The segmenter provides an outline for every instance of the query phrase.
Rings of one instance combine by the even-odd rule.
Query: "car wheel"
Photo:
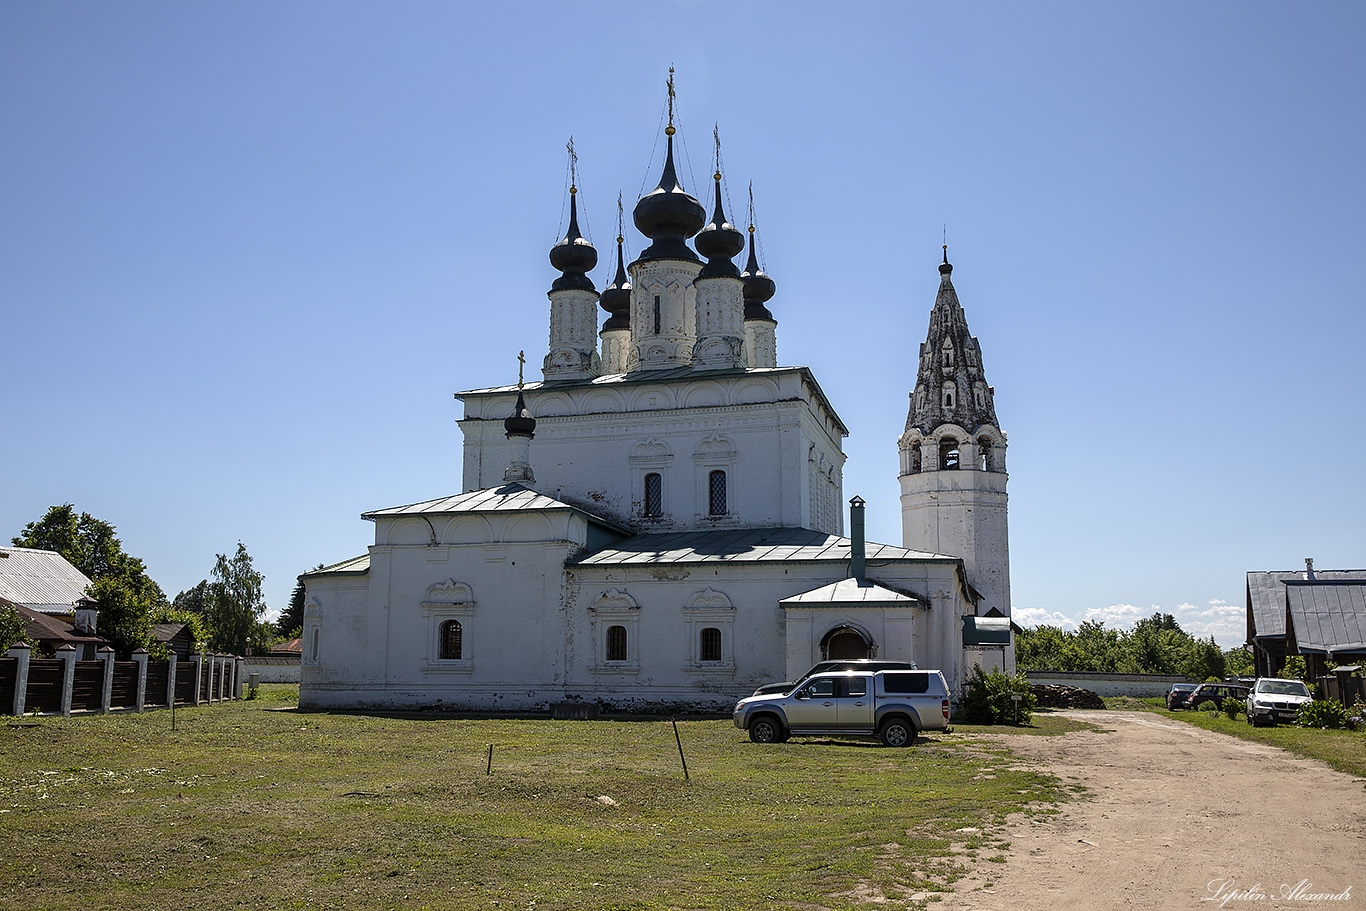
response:
[[[781,742],[786,739],[781,725],[772,716],[766,715],[753,720],[749,727],[749,735],[752,742],[763,744]]]
[[[916,727],[908,720],[900,718],[895,718],[887,721],[880,727],[879,734],[880,740],[885,746],[894,747],[905,747],[911,745],[916,736]]]

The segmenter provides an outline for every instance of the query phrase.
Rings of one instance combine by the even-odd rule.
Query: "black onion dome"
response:
[[[745,270],[741,275],[743,281],[744,313],[744,320],[756,319],[777,322],[764,304],[775,295],[776,286],[772,279],[758,267],[753,230],[751,226],[750,232],[748,261]]]
[[[726,221],[722,206],[720,175],[719,170],[715,176],[715,205],[712,220],[697,235],[694,242],[697,251],[708,258],[708,262],[700,272],[699,277],[729,276],[738,277],[740,272],[731,261],[732,257],[741,252],[745,247],[744,234]]]
[[[939,267],[939,271],[942,275],[947,276],[951,274],[953,268],[947,259],[947,246],[945,243],[944,248],[944,258],[942,263]]]
[[[577,223],[576,192],[571,186],[571,213],[569,226],[566,236],[551,249],[549,256],[552,266],[564,274],[553,282],[551,290],[556,291],[571,289],[597,292],[586,273],[596,266],[598,259],[597,252],[590,242],[581,236]]]
[[[613,281],[602,291],[599,301],[600,306],[611,315],[602,326],[603,331],[630,328],[631,287],[623,262],[623,237],[617,236],[617,269]]]
[[[686,192],[678,182],[673,159],[673,136],[669,133],[665,168],[658,186],[639,200],[633,211],[633,220],[637,228],[654,242],[641,253],[640,260],[659,259],[679,259],[697,262],[698,258],[685,242],[702,228],[706,219],[705,209],[697,199]]]
[[[510,437],[515,435],[533,437],[536,423],[526,407],[522,391],[519,389],[518,398],[512,414],[507,417],[504,422],[506,435]]]

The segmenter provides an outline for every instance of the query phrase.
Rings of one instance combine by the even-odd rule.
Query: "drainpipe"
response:
[[[861,586],[865,581],[865,533],[864,510],[865,501],[861,498],[856,496],[850,500],[851,551],[850,574]]]

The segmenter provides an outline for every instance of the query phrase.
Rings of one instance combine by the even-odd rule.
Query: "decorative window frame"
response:
[[[301,665],[313,667],[319,666],[320,641],[320,632],[323,620],[323,611],[320,603],[316,597],[310,596],[305,603],[301,636],[303,647]]]
[[[696,480],[696,517],[710,525],[729,526],[738,526],[740,522],[738,506],[740,487],[736,482],[736,468],[738,464],[738,453],[733,442],[728,438],[716,434],[700,442],[693,456]],[[717,469],[726,472],[726,513],[722,515],[710,515],[710,474]]]
[[[593,644],[592,663],[588,669],[594,674],[613,674],[632,675],[640,673],[640,607],[632,596],[624,590],[614,588],[602,592],[588,608]],[[626,633],[626,659],[608,661],[607,656],[607,630],[614,626],[624,626]]]
[[[475,642],[471,634],[471,623],[477,606],[470,586],[452,578],[429,587],[421,605],[426,646],[421,665],[422,672],[430,674],[471,674],[475,668],[473,656]],[[462,657],[454,659],[441,658],[441,626],[448,620],[459,620],[462,630]]]
[[[690,674],[697,674],[734,676],[736,671],[735,658],[735,608],[725,593],[709,587],[693,593],[683,604],[683,613],[687,649],[685,660],[685,671]],[[719,628],[721,636],[721,658],[717,661],[701,661],[701,630],[709,627]]]
[[[632,513],[635,519],[644,524],[668,524],[671,520],[669,471],[673,458],[666,443],[649,438],[635,445],[629,460],[632,472]],[[661,483],[661,507],[659,516],[645,516],[645,476],[652,473],[660,474]]]

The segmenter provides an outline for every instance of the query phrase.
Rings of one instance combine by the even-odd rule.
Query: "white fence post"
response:
[[[167,678],[166,701],[165,705],[169,708],[174,706],[176,698],[177,669],[178,657],[176,653],[172,651],[169,655],[168,661]]]
[[[74,680],[74,673],[77,656],[76,648],[69,643],[60,647],[56,651],[56,656],[65,663],[60,704],[60,713],[65,717],[71,715]]]
[[[148,653],[146,649],[140,647],[133,652],[132,659],[138,666],[138,673],[136,693],[136,711],[140,713],[144,711],[148,665]]]
[[[109,713],[112,703],[112,693],[114,662],[114,650],[108,646],[102,646],[97,651],[97,657],[104,665],[101,692],[100,713]]]
[[[194,672],[195,684],[193,699],[192,704],[199,705],[201,701],[203,662],[204,654],[198,652],[191,655],[191,661],[195,666]]]
[[[15,690],[13,700],[13,715],[21,716],[25,713],[27,684],[31,654],[31,647],[24,643],[18,643],[8,649],[7,656],[17,659],[17,664],[15,680]]]
[[[240,700],[242,697],[244,662],[243,656],[236,656],[234,662],[234,698]]]

